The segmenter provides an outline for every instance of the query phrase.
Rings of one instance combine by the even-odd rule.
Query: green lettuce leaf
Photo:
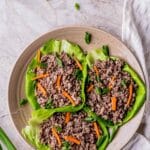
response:
[[[37,150],[50,150],[50,147],[46,145],[40,143],[39,138],[39,132],[37,127],[34,127],[30,125],[31,126],[26,126],[22,131],[22,133],[24,137],[32,146],[36,147]]]
[[[40,143],[39,139],[40,129],[40,124],[44,121],[51,117],[51,116],[55,114],[55,110],[53,109],[39,109],[32,112],[32,116],[28,123],[28,125],[23,129],[22,130],[22,134],[27,141],[37,149],[40,150],[46,150],[50,149],[50,147],[41,143]],[[100,137],[97,141],[97,147],[100,147],[99,150],[104,150],[108,144],[109,140],[109,136],[107,128],[103,122],[101,122],[97,116],[87,107],[85,107],[83,111],[85,111],[88,115],[88,117],[92,117],[95,121],[97,121],[99,126],[102,131],[102,133]]]
[[[129,73],[134,81],[138,86],[137,90],[136,91],[136,97],[134,105],[133,105],[131,110],[129,110],[126,116],[121,124],[118,125],[121,125],[125,123],[131,119],[138,111],[142,106],[145,100],[146,94],[146,87],[144,83],[136,72],[126,63],[123,68],[123,71],[125,71]],[[89,67],[93,65],[91,64],[95,64],[93,63],[98,59],[103,61],[104,60],[111,59],[115,60],[116,59],[120,59],[116,57],[112,57],[108,56],[109,52],[107,52],[103,49],[97,49],[97,50],[90,52],[89,53],[86,58],[87,62],[87,63]],[[109,124],[110,126],[114,126],[110,124],[110,121]],[[106,122],[104,121],[108,126],[107,121]]]
[[[35,77],[34,69],[36,68],[37,64],[37,62],[35,58],[34,58],[29,65],[26,72],[25,79],[25,90],[26,96],[30,104],[33,109],[37,109],[41,107],[40,106],[37,102],[37,99],[35,95],[35,81],[32,80],[33,77]]]
[[[143,105],[145,101],[146,95],[146,87],[144,83],[138,74],[126,63],[123,68],[123,71],[125,71],[129,73],[134,81],[138,86],[137,90],[136,91],[136,96],[135,103],[133,105],[131,110],[128,110],[127,114],[121,123],[113,124],[113,122],[109,120],[105,120],[98,116],[100,122],[101,122],[107,127],[112,130],[111,131],[109,134],[110,135],[109,140],[110,143],[117,132],[120,125],[121,126],[126,123],[136,115],[139,110]],[[94,51],[89,52],[87,56],[86,55],[86,60],[89,68],[93,67],[92,66],[95,62],[98,59],[102,61],[104,61],[108,59],[112,59],[115,60],[120,58],[118,58],[113,56],[109,56],[108,48],[106,47],[105,46],[105,50],[103,46],[103,48],[97,49]]]
[[[61,41],[55,40],[52,39],[52,40],[47,41],[40,49],[42,53],[42,54],[46,55],[47,54],[56,53],[60,53],[61,48],[60,50],[61,45]]]
[[[129,110],[126,116],[123,121],[123,123],[129,122],[128,121],[132,118],[133,118],[142,106],[144,104],[146,97],[146,87],[144,83],[137,73],[127,64],[126,64],[123,69],[124,71],[128,72],[131,76],[132,78],[138,86],[138,87],[136,91],[136,96],[135,100],[134,105],[133,105],[131,110]]]
[[[98,117],[94,112],[93,113],[89,107],[86,106],[82,109],[89,115],[87,116],[91,117],[98,122],[99,125],[102,132],[102,134],[98,140],[97,143],[98,150],[105,150],[107,146],[109,143],[109,133],[107,127],[103,121],[103,119],[102,121],[100,117]]]
[[[26,140],[38,150],[50,150],[50,147],[41,143],[40,144],[39,136],[39,132],[40,132],[39,128],[41,123],[45,120],[52,116],[54,114],[54,110],[43,109],[39,109],[32,112],[32,117],[29,121],[27,126],[23,129],[22,130],[22,134]]]
[[[109,54],[108,56],[109,53],[107,49],[100,48],[95,50],[90,51],[86,57],[86,60],[89,67],[91,67],[97,59],[102,61],[105,60],[109,59]]]
[[[67,53],[70,57],[76,57],[81,63],[83,67],[82,76],[82,87],[81,92],[82,104],[78,106],[74,107],[70,106],[66,106],[59,109],[60,108],[56,108],[56,110],[61,112],[66,111],[77,111],[81,109],[82,109],[83,106],[85,101],[85,96],[84,91],[86,75],[87,71],[85,70],[87,69],[85,61],[85,56],[81,48],[77,45],[69,42],[65,40],[60,41],[58,40],[48,40],[40,49],[42,55],[52,54],[59,53],[63,51]],[[39,65],[36,60],[36,57],[34,57],[31,61],[31,62],[28,66],[26,73],[25,80],[25,90],[26,96],[32,108],[35,110],[40,108],[40,106],[37,102],[37,99],[35,95],[35,88],[36,82],[31,79],[36,76],[34,72],[35,68]]]

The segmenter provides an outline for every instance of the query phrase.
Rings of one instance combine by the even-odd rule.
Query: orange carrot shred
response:
[[[58,142],[59,146],[61,146],[61,141],[59,135],[58,135],[56,130],[53,126],[52,131],[53,136],[54,135]]]
[[[94,64],[93,68],[97,76],[99,75],[99,73],[98,69]]]
[[[94,129],[96,133],[98,139],[100,136],[100,134],[98,126],[96,122],[94,122],[93,125],[94,125]]]
[[[38,64],[40,62],[41,52],[40,54],[40,49],[38,49],[37,54],[37,60]]]
[[[112,110],[115,111],[116,111],[117,107],[117,101],[116,97],[112,97],[111,100],[112,106]]]
[[[127,102],[127,106],[129,106],[131,102],[133,91],[133,87],[132,82],[129,86],[129,96]]]
[[[59,75],[57,76],[56,85],[57,89],[60,89],[61,83],[61,75]]]
[[[47,77],[50,75],[47,73],[45,74],[41,74],[31,79],[34,80],[35,80]]]
[[[68,99],[72,104],[74,107],[75,105],[75,101],[73,99],[67,92],[63,90],[62,93],[62,95]]]
[[[41,91],[44,96],[48,95],[47,94],[46,91],[38,81],[37,86],[40,91]]]
[[[91,92],[93,90],[94,86],[93,84],[92,84],[88,87],[87,92]]]
[[[82,66],[77,58],[74,58],[75,61],[80,70],[84,69],[82,67]]]
[[[111,88],[112,90],[113,84],[114,82],[116,77],[114,75],[111,79],[111,80],[108,86],[110,90]]]
[[[71,114],[72,113],[68,112],[67,111],[65,119],[65,123],[68,123],[70,120]]]
[[[81,141],[75,138],[76,137],[68,136],[64,136],[64,139],[67,141],[74,143],[78,145],[80,145]]]

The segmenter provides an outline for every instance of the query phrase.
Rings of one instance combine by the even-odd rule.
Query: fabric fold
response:
[[[149,66],[150,54],[150,42],[149,38],[150,30],[150,26],[149,22],[150,18],[150,10],[149,5],[150,7],[150,1],[148,0],[138,1],[140,0],[125,0],[124,4],[123,13],[122,34],[122,40],[131,50],[136,57],[140,64],[144,74],[145,80],[147,87],[147,96],[146,107],[143,119],[140,127],[139,128],[138,132],[142,133],[140,134],[136,133],[132,139],[130,141],[124,148],[125,150],[130,149],[136,150],[140,149],[141,150],[145,150],[150,149],[150,144],[148,140],[150,140],[150,135],[147,133],[150,133],[150,129],[149,125],[148,120],[150,120],[149,113],[150,115],[150,109],[149,111],[150,103],[148,98],[149,96],[149,82],[150,70]]]

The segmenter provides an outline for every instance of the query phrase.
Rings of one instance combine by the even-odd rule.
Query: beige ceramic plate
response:
[[[144,79],[142,71],[135,57],[134,56],[126,46],[121,42],[111,35],[101,30],[89,27],[77,26],[73,26],[71,27],[66,27],[57,29],[49,32],[45,34],[36,40],[30,45],[28,46],[18,60],[15,66],[11,76],[9,87],[9,107],[13,123],[20,134],[21,134],[21,129],[25,127],[29,118],[31,114],[31,110],[28,104],[24,107],[20,108],[18,103],[21,98],[25,97],[24,92],[24,82],[25,72],[28,64],[32,58],[35,54],[35,51],[44,43],[48,40],[51,39],[65,39],[70,41],[76,43],[81,46],[81,48],[87,51],[97,48],[105,44],[109,44],[110,50],[111,55],[117,56],[122,58],[128,62],[137,72],[140,76]],[[114,150],[112,149],[118,150],[122,148],[130,139],[136,131],[139,126],[140,123],[143,115],[144,109],[144,105],[142,108],[134,118],[122,127],[121,127],[119,131],[112,142],[108,147],[109,150]],[[87,45],[84,40],[84,36],[86,31],[90,32],[92,35],[92,40],[91,44]],[[12,114],[17,111],[19,112],[15,115]]]

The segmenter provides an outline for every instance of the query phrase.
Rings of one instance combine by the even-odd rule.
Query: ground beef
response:
[[[115,123],[120,122],[122,121],[128,109],[130,109],[134,102],[136,94],[135,92],[137,87],[130,75],[130,74],[122,70],[122,69],[124,65],[124,61],[120,60],[117,60],[97,61],[94,65],[98,70],[99,75],[97,78],[95,70],[93,69],[89,70],[88,75],[88,84],[87,89],[91,84],[94,85],[94,89],[90,92],[87,92],[87,103],[96,114],[107,120],[111,120]],[[133,90],[132,99],[129,107],[126,106],[127,101],[129,96],[129,86],[132,82],[133,86]],[[113,97],[114,95],[117,99],[117,109],[116,111],[112,111],[111,107],[112,107],[111,101],[111,97]],[[112,88],[108,88],[108,87],[111,82]],[[112,82],[113,77],[116,79]]]
[[[72,136],[81,141],[81,144],[79,145],[69,142],[71,150],[96,150],[96,143],[97,139],[95,131],[93,127],[93,124],[94,123],[85,121],[85,119],[87,116],[87,114],[83,112],[79,112],[77,113],[73,113],[72,112],[70,121],[66,124],[65,121],[65,114],[62,113],[58,113],[53,116],[49,119],[41,124],[40,137],[41,144],[42,143],[48,145],[54,150],[62,150],[60,149],[64,146],[63,145],[62,143],[62,147],[59,147],[56,139],[52,134],[51,130],[53,126],[54,127],[57,129],[58,127],[62,129],[60,130],[62,131],[58,132],[59,136],[61,139],[61,141],[64,141],[64,136]]]
[[[37,97],[38,103],[42,106],[40,107],[45,107],[46,103],[50,100],[52,104],[52,108],[65,106],[71,104],[69,100],[65,98],[62,94],[62,90],[64,90],[70,94],[70,95],[74,100],[76,105],[80,104],[81,103],[81,99],[80,95],[81,91],[81,80],[77,80],[75,74],[76,70],[78,70],[78,68],[75,62],[75,60],[68,56],[66,53],[62,52],[59,56],[53,55],[45,55],[41,57],[41,64],[45,64],[46,67],[44,68],[41,67],[36,70],[36,74],[38,75],[40,74],[49,73],[49,76],[45,78],[39,79],[38,80],[38,81],[46,91],[47,92],[47,96],[43,96],[43,95],[40,90],[39,91],[36,87],[35,92]],[[56,82],[58,74],[62,76],[61,81],[61,88],[59,91],[56,87]]]

